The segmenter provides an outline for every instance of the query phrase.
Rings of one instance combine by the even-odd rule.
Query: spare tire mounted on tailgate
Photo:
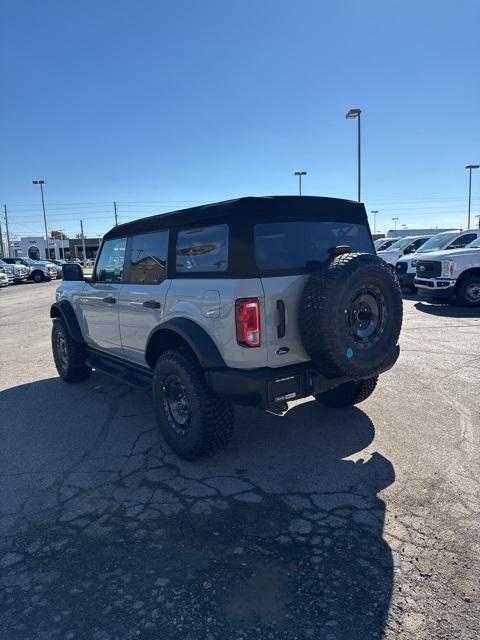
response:
[[[314,271],[307,282],[300,301],[299,320],[300,331],[305,349],[319,371],[327,377],[348,376],[366,377],[375,374],[396,347],[402,323],[402,297],[397,279],[387,264],[375,255],[360,253],[344,253],[335,257],[325,268]]]

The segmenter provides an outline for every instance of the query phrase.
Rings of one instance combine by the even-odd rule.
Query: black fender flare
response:
[[[66,300],[61,300],[51,305],[50,312],[50,318],[62,318],[64,321],[71,337],[76,342],[85,344],[78,321],[73,308],[70,302]]]
[[[186,318],[178,317],[167,321],[154,328],[148,337],[145,352],[145,358],[148,364],[153,367],[154,363],[152,356],[152,347],[162,334],[167,337],[169,332],[173,332],[179,336],[189,345],[203,368],[226,367],[225,363],[217,347],[206,331],[193,321]],[[166,343],[168,346],[168,337]]]

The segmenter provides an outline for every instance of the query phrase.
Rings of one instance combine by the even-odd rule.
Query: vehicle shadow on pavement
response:
[[[414,305],[417,310],[427,314],[441,317],[458,318],[480,318],[480,308],[463,307],[444,304],[437,304],[421,302],[418,302]]]
[[[382,638],[385,627],[393,583],[392,552],[382,536],[386,504],[376,494],[394,481],[393,465],[378,452],[365,461],[344,459],[372,444],[375,426],[361,409],[331,410],[313,401],[300,403],[282,417],[238,407],[236,433],[229,448],[199,462],[183,462],[171,453],[158,436],[149,397],[94,373],[87,382],[70,386],[51,378],[0,392],[2,411],[1,495],[2,535],[0,561],[1,612],[0,625],[9,640],[57,637],[95,639],[122,638],[214,639],[251,638],[313,638],[322,640]]]

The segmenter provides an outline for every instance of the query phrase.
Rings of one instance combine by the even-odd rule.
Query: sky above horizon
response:
[[[113,200],[117,201],[120,222],[146,215],[240,196],[298,193],[294,170],[308,171],[302,185],[304,194],[356,199],[356,122],[344,119],[349,107],[362,108],[362,198],[368,210],[378,210],[377,231],[400,227],[466,227],[468,180],[465,164],[480,164],[480,125],[477,113],[480,100],[480,55],[478,45],[480,4],[477,0],[363,1],[209,0],[129,1],[3,0],[0,30],[0,64],[2,94],[0,102],[0,203],[8,206],[11,233],[17,237],[43,234],[40,194],[32,179],[44,178],[48,226],[74,236],[82,218],[87,236],[102,234],[113,225]],[[472,217],[480,212],[480,168],[472,176]]]

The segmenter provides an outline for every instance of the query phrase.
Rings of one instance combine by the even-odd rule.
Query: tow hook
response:
[[[278,403],[274,405],[271,405],[265,410],[269,413],[276,415],[284,415],[288,410],[288,406],[287,402],[281,402],[283,403]]]

